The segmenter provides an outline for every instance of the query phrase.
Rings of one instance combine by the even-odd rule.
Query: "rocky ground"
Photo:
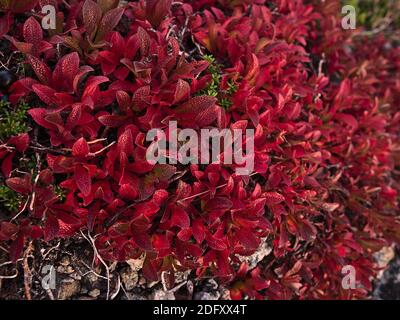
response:
[[[89,300],[100,299],[118,299],[122,300],[153,299],[161,300],[170,299],[227,299],[229,294],[226,289],[221,289],[215,281],[207,278],[203,281],[193,281],[194,275],[187,273],[177,273],[176,278],[177,285],[169,290],[164,281],[149,283],[142,275],[140,270],[144,259],[137,259],[122,263],[115,262],[111,264],[95,263],[96,257],[91,246],[84,238],[76,237],[68,240],[51,242],[46,244],[41,242],[29,246],[24,255],[16,264],[9,262],[5,250],[0,248],[0,299],[58,299],[62,300],[69,299]],[[55,280],[53,288],[43,289],[42,283],[52,285],[51,279]],[[55,278],[50,277],[55,274]]]
[[[394,248],[387,249],[381,256],[383,262],[388,260],[388,265],[386,269],[382,271],[379,279],[376,284],[375,289],[373,293],[373,299],[384,300],[400,300],[400,252],[399,248],[396,249]]]
[[[192,273],[179,273],[176,277],[177,285],[173,288],[168,289],[164,280],[157,282],[149,283],[142,275],[140,270],[143,263],[142,259],[131,260],[127,262],[109,264],[95,263],[96,257],[92,246],[82,237],[76,237],[68,240],[50,242],[46,244],[42,242],[32,243],[24,253],[23,257],[15,264],[8,261],[4,248],[0,248],[0,299],[30,299],[34,300],[47,299],[75,299],[82,300],[109,299],[125,300],[150,299],[162,300],[171,299],[199,299],[204,300],[229,299],[229,293],[225,288],[221,288],[213,279],[206,279],[202,281],[195,281]],[[400,299],[400,252],[392,247],[386,247],[376,255],[377,260],[383,269],[381,272],[380,277],[376,284],[372,299]],[[262,246],[257,253],[245,259],[250,265],[256,264],[270,253],[270,249]],[[43,288],[43,284],[54,285],[47,290]]]

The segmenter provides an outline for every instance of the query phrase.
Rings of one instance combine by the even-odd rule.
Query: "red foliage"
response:
[[[15,191],[30,198],[27,210],[12,222],[3,221],[0,225],[0,240],[9,243],[11,259],[17,260],[22,251],[25,239],[43,237],[46,241],[71,236],[84,229],[95,234],[97,250],[105,259],[121,261],[147,254],[142,273],[151,280],[157,280],[162,271],[195,270],[198,278],[210,275],[230,285],[232,298],[283,299],[364,298],[371,289],[371,277],[378,271],[371,253],[392,242],[400,242],[400,229],[398,195],[400,186],[396,179],[395,167],[399,165],[400,82],[396,77],[400,69],[400,49],[394,47],[382,36],[360,41],[353,33],[340,29],[339,0],[323,4],[318,1],[287,0],[227,1],[134,1],[123,7],[113,0],[27,1],[21,10],[10,4],[0,22],[0,34],[25,56],[31,70],[9,88],[10,101],[15,104],[21,97],[36,106],[28,111],[37,126],[44,129],[49,138],[46,160],[37,179],[11,172],[15,154],[29,152],[29,134],[12,138],[0,146],[0,159],[6,184]],[[255,174],[244,177],[235,175],[233,165],[152,165],[144,159],[147,150],[146,133],[153,128],[167,128],[168,120],[177,120],[179,128],[199,129],[206,127],[255,129]],[[220,106],[217,98],[201,94],[210,81],[209,63],[203,60],[202,54],[212,54],[220,65],[221,79],[219,90],[226,91],[229,80],[238,87],[231,97],[231,106],[226,109]],[[26,15],[24,23],[12,17],[15,12],[28,12],[32,6],[40,13],[40,7],[49,2],[57,6],[57,30],[42,30],[36,17]],[[273,252],[252,270],[238,258],[254,254],[262,240],[272,246]],[[354,265],[362,287],[354,290],[342,290],[340,269],[345,265]],[[57,184],[68,191],[62,203],[54,191]]]

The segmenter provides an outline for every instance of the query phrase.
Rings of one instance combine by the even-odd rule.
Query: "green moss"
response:
[[[214,57],[211,55],[204,55],[203,57],[208,63],[209,61],[209,65],[208,69],[212,77],[211,81],[207,87],[204,93],[210,96],[212,96],[217,97],[219,93],[219,89],[222,76],[221,73],[220,65],[217,64]]]
[[[20,103],[13,108],[9,102],[1,100],[0,103],[0,139],[4,140],[9,137],[28,131],[27,120],[27,111],[29,108],[28,104],[24,102]]]
[[[237,85],[236,85],[232,79],[231,79],[227,82],[228,86],[228,90],[227,90],[229,95],[231,95],[237,91],[238,89]]]
[[[227,109],[232,105],[232,101],[230,99],[226,98],[223,98],[219,100],[219,105],[226,109]]]
[[[54,188],[54,192],[57,197],[58,197],[60,202],[64,202],[64,201],[66,198],[67,191],[63,188],[58,185],[57,184]]]
[[[0,100],[0,141],[5,142],[9,137],[23,133],[28,131],[28,122],[27,111],[29,108],[28,104],[24,102],[19,102],[14,108],[8,101]],[[15,192],[4,184],[4,178],[0,176],[0,210],[7,211],[11,213],[16,212],[19,208],[24,198],[23,196]],[[23,157],[19,158],[15,157],[13,161],[18,161],[15,166],[22,170],[31,171],[37,166],[34,158],[32,155],[30,158]]]
[[[199,93],[215,97],[218,99],[218,104],[227,110],[232,104],[232,100],[231,102],[230,96],[237,91],[237,87],[235,83],[231,80],[227,81],[228,86],[227,90],[222,90],[221,87],[222,72],[221,69],[222,65],[218,64],[215,59],[212,55],[204,55],[203,59],[210,63],[208,69],[211,75],[211,80],[207,87]]]
[[[1,186],[0,187],[0,203],[4,208],[10,212],[16,212],[20,206],[22,202],[23,198],[22,196],[18,194],[8,187],[4,185],[3,185]]]

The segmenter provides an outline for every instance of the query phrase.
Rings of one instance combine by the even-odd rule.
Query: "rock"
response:
[[[65,267],[63,266],[58,266],[56,271],[58,272],[56,273],[61,273],[61,274],[65,273]]]
[[[218,300],[220,297],[220,293],[218,292],[206,292],[202,291],[195,294],[195,300]]]
[[[80,282],[70,278],[67,279],[63,280],[60,285],[60,287],[58,291],[58,299],[63,300],[69,299],[80,292]]]
[[[140,258],[136,259],[131,259],[127,260],[128,265],[130,266],[132,270],[137,271],[138,271],[142,269],[145,257],[143,254]]]
[[[100,294],[101,293],[99,289],[95,289],[91,290],[88,294],[90,297],[97,298]]]
[[[120,272],[121,278],[122,281],[126,289],[126,290],[130,291],[130,290],[134,289],[138,282],[138,278],[139,279],[137,271],[129,267],[130,268],[125,268]]]
[[[165,291],[161,289],[158,289],[153,292],[151,299],[154,300],[175,300],[175,294],[170,291]]]
[[[217,300],[220,298],[221,294],[218,289],[218,283],[213,279],[207,279],[203,285],[201,289],[201,291],[195,293],[194,298],[196,300]]]
[[[59,263],[61,264],[59,265],[65,266],[65,267],[69,265],[70,265],[70,258],[67,256],[63,256]]]
[[[231,300],[230,291],[226,288],[220,288],[220,295],[221,293],[220,299],[225,301],[227,300]]]
[[[129,300],[147,300],[147,298],[143,295],[132,293],[134,294],[129,294]]]
[[[87,274],[86,277],[88,281],[92,284],[98,281],[98,277],[95,273],[91,272]]]
[[[374,252],[374,257],[376,260],[378,264],[379,268],[383,268],[384,269],[380,271],[378,275],[378,279],[381,278],[385,270],[384,270],[390,262],[395,256],[395,251],[393,246],[387,246],[383,248],[379,251],[375,253]]]
[[[386,268],[380,272],[379,278],[375,281],[374,290],[372,295],[373,299],[382,300],[400,300],[400,250],[392,247],[385,247],[380,251],[376,253],[377,262],[381,266],[386,264]],[[393,248],[393,254],[389,248]],[[387,263],[388,260],[391,261]],[[392,258],[391,260],[388,259]]]
[[[63,274],[71,274],[75,272],[76,271],[72,268],[73,267],[69,265],[65,266],[61,265],[57,267],[57,272]]]
[[[69,277],[70,277],[76,280],[80,280],[82,279],[81,275],[77,272],[74,271],[74,272],[69,275]]]
[[[75,271],[71,266],[67,266],[65,269],[65,273],[67,274],[71,274],[75,272]]]

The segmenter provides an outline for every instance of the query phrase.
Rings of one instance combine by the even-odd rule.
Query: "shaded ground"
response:
[[[178,273],[176,279],[176,286],[168,290],[165,281],[148,283],[141,273],[142,259],[131,260],[127,262],[110,264],[105,267],[101,262],[96,266],[93,248],[89,242],[80,235],[71,239],[46,243],[39,241],[28,247],[23,256],[15,265],[8,261],[8,255],[3,248],[0,248],[0,299],[30,299],[34,300],[51,299],[76,299],[83,300],[108,299],[124,300],[151,299],[163,300],[170,299],[229,299],[228,291],[220,287],[213,279],[206,279],[202,281],[195,281],[193,273]],[[386,271],[382,271],[379,279],[376,283],[372,299],[393,299],[400,300],[400,250],[395,250],[389,247],[379,253],[376,257],[382,266],[388,264]],[[258,255],[266,256],[271,251],[261,247],[258,253],[254,255],[255,260],[259,260]],[[54,285],[52,289],[45,290],[41,283]]]
[[[398,247],[395,251],[395,256],[393,260],[389,264],[387,269],[383,273],[381,279],[377,283],[373,295],[373,299],[386,300],[400,300],[400,251]]]
[[[8,255],[5,250],[0,248],[0,299],[30,299],[34,300],[49,299],[78,299],[82,300],[105,299],[130,300],[135,299],[209,299],[228,298],[228,291],[220,288],[214,280],[208,279],[201,281],[194,281],[194,274],[188,273],[177,273],[176,278],[176,286],[169,291],[164,281],[148,283],[140,271],[143,263],[142,259],[129,260],[128,262],[107,264],[107,269],[102,263],[96,264],[93,259],[94,255],[92,246],[82,237],[76,237],[66,240],[45,243],[40,241],[33,244],[26,250],[23,257],[15,264],[8,261]],[[51,285],[54,279],[53,289],[43,290],[42,283]]]

